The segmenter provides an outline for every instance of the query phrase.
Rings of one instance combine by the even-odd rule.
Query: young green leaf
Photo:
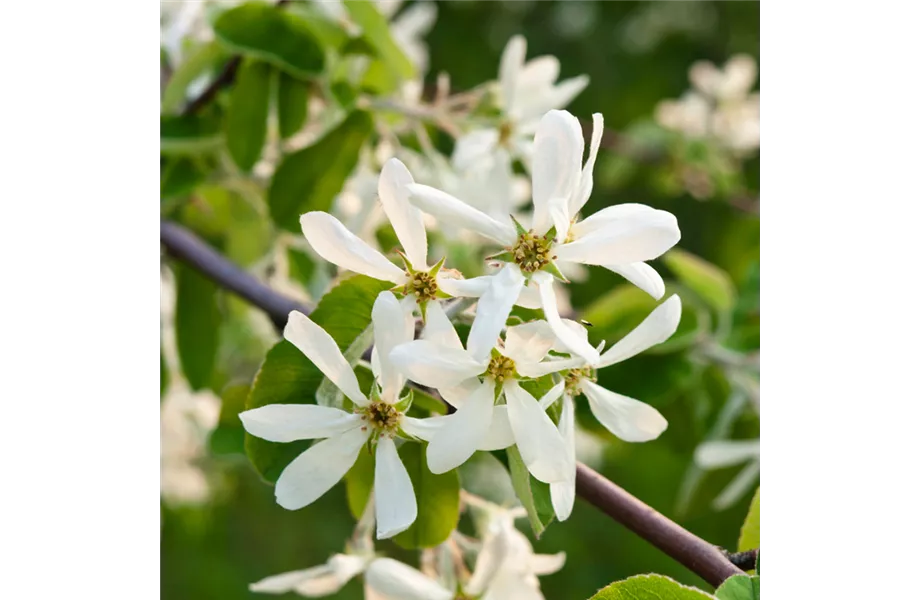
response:
[[[183,105],[186,100],[188,86],[213,67],[227,58],[227,52],[216,40],[208,43],[201,45],[190,54],[172,74],[165,88],[161,103],[161,112],[168,114],[176,113]]]
[[[738,544],[738,551],[745,551],[754,549],[760,547],[760,517],[760,491],[758,487],[752,500],[749,510],[742,527]]]
[[[178,117],[160,116],[160,148],[162,154],[179,155],[195,155],[217,151],[222,144],[221,119],[217,113],[212,112],[206,115],[191,115]]]
[[[721,600],[760,600],[760,585],[759,576],[733,575],[724,581],[715,592],[715,597]]]
[[[533,478],[529,472],[516,446],[511,446],[506,450],[508,467],[514,489],[526,511],[534,534],[538,539],[555,517],[548,485]]]
[[[409,474],[417,500],[418,516],[415,522],[405,531],[394,537],[393,541],[402,548],[413,549],[433,547],[445,541],[457,525],[459,517],[460,486],[458,472],[454,470],[436,476],[428,468],[425,453],[428,445],[419,443],[405,443],[399,450],[399,455]]]
[[[188,194],[200,184],[205,181],[212,167],[210,161],[184,156],[172,156],[168,157],[162,157],[160,181],[161,189],[161,200],[167,200]]]
[[[226,137],[228,151],[239,168],[244,171],[249,171],[260,157],[266,139],[271,86],[272,68],[265,62],[249,59],[242,63],[232,90],[226,122]]]
[[[667,266],[682,283],[694,292],[711,307],[720,313],[730,313],[734,308],[737,298],[737,293],[729,275],[718,267],[696,256],[678,248],[673,248],[661,258]]]
[[[183,265],[175,264],[177,294],[176,298],[175,325],[177,349],[182,370],[192,389],[199,390],[206,388],[211,384],[218,348],[218,333],[221,317],[217,301],[217,288],[215,284],[192,268]]]
[[[308,96],[309,88],[308,84],[281,71],[278,79],[277,114],[279,131],[282,138],[288,138],[301,130],[306,122],[308,114]]]
[[[714,600],[715,597],[701,590],[681,584],[666,576],[654,574],[632,576],[624,580],[612,583],[593,596],[588,600]]]

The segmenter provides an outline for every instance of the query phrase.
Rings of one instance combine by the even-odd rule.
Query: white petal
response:
[[[580,178],[577,192],[571,196],[568,213],[571,217],[575,216],[588,200],[593,190],[593,171],[604,130],[604,123],[603,116],[599,113],[592,114],[592,136],[590,145],[588,158],[582,170]]]
[[[390,361],[411,380],[426,386],[437,388],[456,386],[465,380],[480,374],[488,365],[476,360],[465,350],[438,345],[426,340],[417,340],[399,346],[392,351]]]
[[[717,497],[713,502],[713,507],[719,510],[724,510],[736,502],[753,486],[759,475],[760,469],[760,465],[759,461],[755,461],[744,468],[736,477]]]
[[[529,569],[531,573],[538,576],[547,575],[557,572],[563,567],[566,559],[565,551],[553,555],[541,554],[535,554],[530,557],[529,564]]]
[[[430,186],[418,184],[409,184],[408,188],[411,193],[411,202],[423,211],[453,226],[467,229],[492,239],[505,246],[513,244],[516,238],[515,230],[511,223],[502,223],[456,198],[444,192]]]
[[[722,441],[711,441],[700,444],[695,451],[694,460],[702,469],[715,469],[735,465],[753,459],[758,459],[760,454],[759,447],[759,440],[726,440]]]
[[[451,162],[454,169],[460,172],[478,168],[488,164],[498,145],[499,133],[496,129],[490,128],[472,131],[462,136],[456,141],[453,153],[451,157]]]
[[[344,269],[367,275],[373,278],[400,284],[405,283],[405,273],[362,240],[353,234],[336,218],[326,212],[314,211],[301,216],[300,221],[303,232],[308,242],[320,256]]]
[[[309,585],[326,594],[331,594],[337,591],[342,587],[330,566],[325,564],[302,570],[294,571],[271,576],[249,585],[249,591],[258,593],[281,594],[292,591],[299,585]]]
[[[485,381],[455,413],[446,417],[437,436],[430,442],[427,453],[428,468],[435,474],[445,473],[465,463],[482,444],[490,429],[493,416],[494,396],[494,384],[490,381]]]
[[[324,330],[300,312],[292,311],[289,315],[287,323],[284,330],[283,337],[295,346],[335,385],[354,403],[361,406],[366,406],[369,402],[361,390],[352,368],[342,354],[333,338]]]
[[[391,158],[383,165],[378,182],[378,195],[384,210],[409,260],[415,269],[423,269],[427,267],[427,239],[421,211],[409,202],[409,191],[406,186],[415,182],[406,166],[396,158]]]
[[[598,421],[619,438],[628,442],[643,442],[655,439],[663,433],[667,427],[667,422],[657,410],[645,403],[610,391],[588,380],[582,380],[581,389],[588,400],[591,409]]]
[[[576,118],[566,111],[552,110],[543,117],[536,132],[532,179],[533,183],[533,203],[534,207],[533,228],[537,234],[545,234],[553,225],[552,212],[553,208],[565,215],[564,221],[568,222],[568,204],[570,196],[576,191],[580,174],[584,142],[581,129]],[[556,231],[558,239],[565,239],[567,231],[567,224],[566,231]]]
[[[511,428],[506,404],[493,407],[492,420],[489,430],[477,449],[483,451],[490,451],[503,449],[508,447],[515,443],[513,430]]]
[[[543,482],[549,483],[567,480],[570,467],[564,441],[553,422],[532,396],[515,382],[511,381],[505,384],[503,388],[509,412],[509,418],[517,446],[528,469],[534,477]]]
[[[377,539],[387,539],[409,528],[417,517],[417,504],[412,484],[405,467],[399,457],[393,439],[384,435],[378,439],[376,453],[374,485],[374,493],[377,528]]]
[[[440,303],[436,302],[431,302],[428,307],[425,327],[422,332],[421,338],[435,344],[454,349],[463,350],[463,345],[454,327],[445,313]]]
[[[558,77],[560,69],[560,64],[558,59],[554,56],[548,55],[544,55],[532,59],[526,62],[520,72],[518,79],[518,87],[527,91],[542,91],[552,86]]]
[[[576,469],[574,415],[575,410],[572,398],[566,393],[563,402],[563,406],[559,422],[559,431],[565,443],[567,455],[571,466],[568,478],[561,482],[555,482],[550,484],[551,499],[558,521],[565,521],[571,514],[574,505],[575,493],[575,479]]]
[[[587,86],[590,80],[587,75],[579,75],[579,76],[562,81],[548,89],[541,90],[540,94],[532,96],[529,102],[518,107],[519,119],[523,121],[527,121],[538,118],[549,110],[564,108]]]
[[[531,279],[537,283],[540,293],[545,317],[556,336],[569,350],[583,358],[591,365],[596,365],[600,358],[597,350],[585,339],[581,337],[563,322],[558,312],[553,284],[552,276],[545,272],[537,272]]]
[[[625,203],[606,207],[592,214],[583,220],[577,222],[571,228],[571,232],[575,239],[579,239],[608,226],[610,223],[632,217],[638,214],[654,212],[656,209],[647,205],[635,203]]]
[[[488,288],[491,282],[491,276],[481,276],[468,279],[458,279],[447,277],[443,274],[439,273],[437,278],[437,282],[440,289],[451,296],[458,297],[479,297],[483,295]]]
[[[462,382],[455,386],[438,388],[439,393],[448,403],[457,408],[461,407],[467,400],[470,396],[478,390],[481,384],[478,377],[472,377]]]
[[[599,229],[570,243],[557,246],[554,250],[559,260],[577,262],[596,265],[625,264],[650,260],[658,257],[676,244],[680,239],[680,233],[675,216],[665,211],[656,210],[652,212],[644,212],[611,222]]]
[[[556,340],[555,335],[547,322],[543,320],[538,320],[507,328],[505,336],[505,342],[502,354],[513,359],[517,363],[526,364],[535,363],[543,359],[552,347]]]
[[[425,418],[419,418],[403,416],[400,425],[403,431],[407,434],[412,436],[429,442],[438,434],[443,423],[447,418],[447,416],[437,416]]]
[[[308,505],[323,495],[337,483],[353,465],[369,436],[369,431],[355,428],[337,436],[316,443],[292,461],[283,471],[277,481],[275,488],[275,496],[279,505],[289,510],[296,510]]]
[[[444,589],[436,582],[417,570],[405,564],[389,558],[378,558],[371,563],[365,574],[366,581],[374,590],[392,599],[407,600],[452,600],[454,596],[452,592]]]
[[[556,384],[539,399],[538,402],[540,406],[543,410],[547,410],[563,393],[565,388],[565,381],[560,381]]]
[[[599,366],[603,367],[612,365],[623,361],[640,353],[653,346],[661,343],[671,337],[678,327],[681,316],[681,301],[677,295],[672,295],[669,299],[657,307],[634,329],[602,354]]]
[[[508,264],[497,274],[493,276],[490,287],[477,303],[476,314],[468,337],[467,348],[471,356],[478,361],[488,361],[490,352],[496,345],[501,332],[519,295],[525,280],[518,267],[513,264]]]
[[[504,49],[500,60],[499,71],[499,79],[501,86],[503,106],[508,113],[515,102],[515,91],[517,86],[519,74],[523,66],[526,54],[526,39],[520,35],[515,35],[509,40]]]
[[[654,299],[659,300],[663,295],[665,291],[665,284],[662,278],[655,269],[643,262],[637,262],[633,263],[618,265],[605,264],[601,266],[620,275],[653,297]]]
[[[372,309],[372,322],[374,329],[374,341],[377,354],[378,369],[375,373],[379,378],[383,393],[380,399],[394,404],[405,383],[405,378],[392,364],[389,357],[393,349],[397,346],[412,341],[414,337],[414,317],[411,313],[407,314],[403,307],[393,294],[387,290],[377,296]]]
[[[284,443],[306,439],[327,438],[360,426],[360,416],[334,408],[310,404],[272,404],[238,413],[246,431],[253,436],[270,441]]]
[[[542,308],[541,300],[537,286],[531,282],[527,282],[522,289],[517,301],[515,305],[530,309],[538,309]]]
[[[557,373],[565,370],[582,367],[586,365],[586,361],[578,356],[570,358],[547,360],[539,363],[527,365],[522,368],[518,368],[518,372],[525,377],[538,378],[551,373]]]

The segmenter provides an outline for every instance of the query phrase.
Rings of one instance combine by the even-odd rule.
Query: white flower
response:
[[[418,304],[424,317],[429,302],[438,298],[453,296],[480,296],[488,285],[488,278],[460,280],[441,270],[442,262],[432,267],[427,263],[427,240],[422,213],[408,201],[408,186],[413,183],[412,176],[401,161],[392,157],[384,166],[378,180],[378,196],[385,212],[405,252],[405,268],[401,269],[346,228],[338,219],[327,213],[319,211],[308,212],[300,217],[302,230],[308,242],[321,257],[343,268],[381,280],[389,281],[402,288],[399,292],[405,294],[403,305]]]
[[[503,114],[503,120],[497,128],[475,129],[457,140],[452,159],[458,169],[465,170],[479,163],[490,162],[496,149],[504,148],[513,156],[521,159],[529,170],[533,151],[530,138],[541,118],[548,110],[563,108],[588,85],[588,76],[582,75],[556,83],[560,67],[558,59],[549,55],[541,56],[526,62],[526,41],[523,36],[517,35],[510,39],[502,54],[499,71],[499,105]]]
[[[664,285],[659,274],[643,262],[658,257],[679,241],[680,232],[673,214],[638,204],[625,204],[607,207],[579,222],[575,217],[589,197],[593,188],[593,169],[603,129],[603,120],[600,114],[594,114],[594,129],[587,161],[582,168],[584,142],[578,121],[569,112],[552,110],[543,117],[535,135],[534,167],[532,176],[533,216],[530,229],[526,230],[511,218],[495,219],[447,193],[428,186],[412,183],[406,186],[411,193],[411,202],[439,220],[468,228],[505,245],[505,251],[491,258],[506,263],[501,272],[510,280],[507,289],[520,295],[510,301],[529,308],[541,308],[554,334],[573,352],[595,365],[600,357],[593,347],[564,325],[560,317],[553,288],[553,277],[562,278],[557,263],[571,269],[579,264],[602,266],[619,274],[657,298],[664,294]],[[472,295],[476,291],[470,286],[464,291]]]
[[[746,462],[747,464],[735,478],[716,498],[713,502],[713,506],[718,510],[723,510],[734,504],[748,491],[758,478],[760,470],[760,439],[756,440],[730,440],[705,442],[699,445],[695,451],[694,460],[698,466],[706,470],[710,470],[732,466]]]
[[[495,277],[495,285],[481,298],[465,350],[453,327],[439,306],[432,305],[422,339],[395,347],[390,357],[392,363],[411,380],[437,389],[446,400],[459,409],[454,414],[429,420],[432,429],[419,435],[430,442],[426,458],[432,473],[443,473],[461,465],[477,450],[496,450],[516,444],[527,467],[536,478],[547,483],[561,480],[569,472],[562,437],[538,401],[518,384],[518,377],[528,377],[554,344],[555,338],[545,323],[527,324],[508,328],[504,345],[493,352],[497,337],[504,325],[517,292],[508,288],[520,287],[520,282],[514,282],[507,271]],[[546,405],[562,394],[562,382],[547,393]],[[495,402],[503,396],[507,404],[495,406]]]
[[[414,568],[390,558],[380,558],[373,561],[368,568],[365,575],[368,586],[389,600],[453,600],[454,593],[444,588],[441,584]]]
[[[420,75],[424,75],[428,69],[428,48],[423,38],[431,31],[437,16],[437,8],[435,2],[418,2],[411,5],[394,18],[393,17],[403,0],[387,2],[377,0],[378,7],[381,11],[390,21],[390,32],[394,39],[409,59],[416,67]]]
[[[550,483],[551,498],[557,517],[561,522],[571,515],[575,494],[575,452],[574,397],[584,394],[594,415],[602,425],[619,438],[628,442],[643,442],[655,439],[667,428],[667,422],[656,409],[642,402],[608,390],[596,384],[596,370],[588,366],[581,357],[564,359],[546,360],[533,368],[534,377],[548,373],[563,373],[565,384],[559,430],[565,442],[571,468],[566,480]],[[601,368],[622,362],[668,339],[675,331],[680,321],[681,305],[679,297],[675,295],[660,305],[633,330],[601,355],[597,368]],[[567,321],[567,325],[587,341],[587,331],[578,323]]]
[[[392,348],[414,338],[414,319],[390,292],[382,292],[376,300],[373,309],[374,338],[378,357],[371,361],[376,381],[370,400],[361,390],[354,372],[331,336],[301,313],[292,310],[283,337],[298,348],[355,406],[355,413],[316,404],[273,404],[239,413],[244,426],[251,435],[271,441],[285,443],[297,440],[325,438],[294,459],[282,472],[275,486],[276,501],[284,508],[295,510],[308,505],[324,494],[345,475],[369,440],[376,440],[375,494],[377,537],[381,539],[391,537],[405,530],[415,521],[417,514],[416,498],[407,471],[399,459],[393,438],[401,431],[413,436],[426,427],[421,420],[406,416],[397,404],[405,381],[388,360]]]
[[[335,554],[325,564],[301,570],[288,572],[268,577],[250,585],[248,589],[252,592],[275,594],[294,592],[309,598],[327,596],[337,592],[354,577],[364,572],[373,557],[344,554]]]

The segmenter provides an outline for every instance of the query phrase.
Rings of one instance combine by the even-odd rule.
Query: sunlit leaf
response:
[[[510,473],[513,487],[526,512],[535,536],[539,538],[556,516],[551,502],[549,485],[534,479],[529,472],[516,446],[511,446],[506,450],[507,460],[507,466]]]
[[[444,542],[455,528],[459,519],[460,484],[457,470],[452,470],[443,474],[435,475],[428,469],[425,452],[428,444],[416,443],[405,443],[399,450],[399,455],[409,474],[418,503],[418,518],[407,530],[392,538],[396,544],[407,549],[429,548]]]
[[[662,575],[650,574],[648,575],[637,575],[624,580],[615,582],[604,588],[588,600],[713,600],[715,597],[699,589],[683,585],[672,579]]]
[[[742,527],[738,544],[738,551],[745,551],[755,549],[760,547],[760,491],[758,487],[752,500],[749,510]]]
[[[760,576],[734,575],[724,581],[715,592],[715,597],[721,600],[760,600]]]
[[[733,310],[737,297],[735,288],[728,274],[716,266],[696,256],[678,248],[673,248],[661,258],[667,266],[683,284],[695,292],[710,306],[721,313],[728,313]]]

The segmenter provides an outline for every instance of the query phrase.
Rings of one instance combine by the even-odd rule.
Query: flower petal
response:
[[[439,432],[441,426],[448,416],[438,416],[424,418],[419,418],[403,416],[400,423],[401,429],[408,435],[430,442]]]
[[[704,442],[698,446],[694,454],[694,462],[703,469],[714,469],[731,466],[750,460],[760,458],[760,440],[722,440]]]
[[[583,358],[591,365],[596,365],[600,358],[598,352],[587,340],[578,335],[575,331],[565,324],[559,315],[553,285],[552,276],[545,272],[537,272],[531,279],[537,283],[540,292],[545,318],[558,339],[563,344],[572,352]]]
[[[538,378],[551,373],[557,373],[565,370],[582,367],[586,365],[586,361],[578,355],[570,358],[558,358],[529,365],[523,368],[518,368],[518,373],[525,377]]]
[[[451,158],[451,164],[456,171],[461,172],[479,168],[483,165],[488,164],[498,145],[499,137],[499,131],[492,128],[471,131],[457,139]]]
[[[512,114],[511,109],[515,102],[515,92],[518,84],[519,74],[524,64],[526,53],[526,39],[520,35],[515,35],[509,40],[504,49],[500,60],[499,71],[499,78],[502,95],[502,106],[507,114]]]
[[[432,302],[428,307],[426,323],[422,333],[421,338],[435,344],[455,349],[462,350],[463,346],[461,341],[455,329],[443,309],[440,303]]]
[[[504,348],[501,353],[518,363],[534,363],[540,361],[549,351],[557,339],[549,325],[545,320],[538,320],[510,327],[506,330]]]
[[[412,341],[414,337],[414,325],[415,319],[411,312],[407,314],[403,307],[393,294],[387,290],[377,296],[372,309],[372,322],[374,330],[374,339],[378,369],[374,374],[378,376],[382,389],[381,399],[386,402],[395,403],[405,383],[405,377],[392,364],[389,357],[393,349],[397,346]]]
[[[385,212],[409,260],[416,269],[427,269],[427,238],[421,211],[409,202],[409,192],[406,186],[415,182],[406,166],[396,158],[390,158],[383,166],[378,181],[378,196]]]
[[[563,393],[565,389],[565,381],[559,381],[537,401],[542,409],[547,410]]]
[[[656,209],[647,205],[635,203],[624,203],[606,207],[592,214],[583,220],[576,222],[571,228],[571,232],[575,239],[579,239],[606,227],[611,223],[628,218],[632,217],[638,214],[654,212]]]
[[[452,600],[455,594],[443,588],[436,582],[417,570],[405,564],[389,558],[377,558],[369,566],[365,573],[365,578],[368,584],[376,591],[390,598],[402,600]]]
[[[595,265],[626,264],[654,259],[675,245],[680,239],[680,233],[675,216],[665,211],[656,210],[651,212],[643,212],[608,223],[603,227],[570,243],[559,245],[554,250],[559,260]]]
[[[331,437],[359,426],[361,422],[358,415],[346,412],[340,409],[312,404],[274,404],[240,412],[239,417],[245,429],[250,435],[273,442],[286,443],[299,440]]]
[[[377,539],[387,539],[409,528],[417,517],[417,503],[411,480],[404,465],[399,458],[393,439],[383,434],[377,441],[374,487],[375,506],[377,526]]]
[[[478,375],[485,370],[486,365],[476,360],[465,350],[447,347],[424,340],[417,340],[397,347],[391,352],[390,361],[411,380],[426,386],[437,388],[455,386],[467,379]]]
[[[411,193],[411,202],[421,210],[433,216],[439,220],[447,222],[456,227],[466,228],[507,246],[513,244],[516,238],[514,227],[510,223],[502,223],[456,198],[444,192],[430,186],[418,184],[408,184],[408,188]]]
[[[590,80],[587,75],[579,75],[579,76],[562,81],[557,84],[541,89],[539,94],[530,94],[530,101],[525,103],[519,102],[517,108],[519,121],[524,125],[531,123],[550,110],[564,108],[587,86]],[[523,126],[519,129],[526,131],[528,127]]]
[[[318,210],[302,215],[300,219],[302,230],[307,240],[316,252],[324,259],[345,269],[369,276],[373,278],[400,284],[405,283],[405,273],[362,240],[347,230],[343,224],[330,214]]]
[[[353,465],[371,432],[357,428],[336,436],[316,443],[292,461],[283,471],[277,481],[275,488],[276,500],[280,506],[289,510],[296,510],[308,505],[323,495],[337,483]]]
[[[438,388],[438,390],[442,397],[451,405],[457,408],[461,407],[465,403],[469,397],[479,389],[480,385],[480,381],[478,377],[471,377],[455,386]]]
[[[334,593],[342,587],[330,566],[325,564],[306,569],[288,572],[267,577],[249,585],[249,591],[259,593],[282,594],[293,590],[299,585],[310,585],[325,595]]]
[[[465,463],[482,444],[490,429],[493,416],[494,396],[494,383],[488,380],[479,387],[455,413],[446,417],[437,436],[432,439],[428,447],[427,456],[428,468],[435,474],[445,473]]]
[[[679,296],[674,295],[657,307],[633,330],[607,350],[601,357],[599,366],[606,367],[623,361],[640,353],[653,346],[663,342],[672,336],[677,329],[681,316],[681,302]]]
[[[440,289],[451,296],[458,297],[479,297],[483,295],[488,288],[491,282],[491,276],[481,276],[468,279],[457,279],[445,276],[443,273],[439,273],[436,280]]]
[[[584,142],[581,129],[576,118],[566,111],[552,110],[544,115],[536,132],[534,140],[535,145],[532,176],[533,186],[533,230],[540,235],[546,233],[553,225],[552,213],[554,209],[564,215],[567,229],[569,197],[576,191],[580,174]],[[556,230],[557,239],[565,239],[567,232]]]
[[[490,287],[477,303],[476,315],[471,328],[467,342],[467,348],[471,356],[479,362],[488,361],[490,352],[496,346],[497,341],[524,284],[525,280],[517,265],[508,264],[497,274],[493,276]]]
[[[576,457],[575,452],[574,403],[570,395],[566,394],[563,400],[563,406],[559,421],[559,431],[565,443],[567,455],[571,467],[567,479],[561,482],[550,483],[551,501],[558,520],[565,521],[571,514],[574,505],[575,493]]]
[[[564,440],[552,421],[534,398],[514,381],[510,381],[503,386],[505,397],[507,402],[509,419],[516,443],[525,464],[533,476],[539,480],[548,483],[567,480],[570,466]]]
[[[590,145],[588,158],[581,172],[578,189],[576,193],[571,196],[568,211],[569,217],[574,217],[587,201],[593,190],[593,171],[604,130],[604,123],[603,116],[599,113],[592,114],[592,135]]]
[[[667,422],[657,410],[645,403],[610,391],[584,378],[581,382],[581,390],[587,398],[591,409],[595,416],[608,430],[621,439],[628,442],[643,442],[655,439],[663,433],[667,427]]]
[[[523,287],[516,303],[517,306],[530,309],[541,309],[542,305],[538,289],[536,285],[529,281]]]
[[[352,368],[342,354],[335,341],[327,332],[301,313],[296,311],[291,311],[283,334],[284,338],[295,346],[337,387],[353,402],[360,406],[366,406],[369,402],[366,397],[361,391],[356,377]]]
[[[538,576],[547,575],[557,572],[563,567],[566,559],[566,552],[559,553],[550,555],[546,554],[535,554],[530,557],[529,564],[529,569],[531,573]]]
[[[511,428],[508,416],[508,410],[506,405],[494,406],[491,424],[489,430],[477,449],[481,451],[490,451],[503,449],[508,447],[515,443],[513,430]]]
[[[664,294],[665,290],[665,284],[662,278],[655,269],[643,262],[636,262],[634,263],[618,265],[607,264],[601,265],[605,268],[620,275],[650,295],[658,301]]]

